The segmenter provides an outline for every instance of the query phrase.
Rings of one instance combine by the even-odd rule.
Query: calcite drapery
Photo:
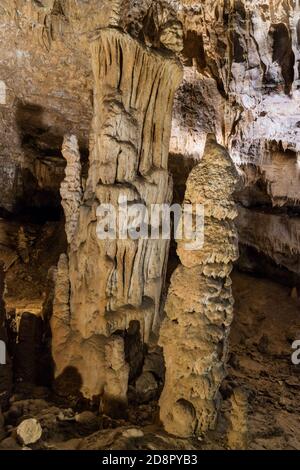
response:
[[[238,256],[238,243],[233,221],[237,214],[232,197],[237,179],[237,173],[226,149],[216,143],[214,136],[208,136],[203,160],[192,171],[188,178],[185,199],[185,203],[204,204],[204,244],[202,250],[190,251],[185,241],[179,241],[177,250],[181,263],[173,274],[166,304],[166,316],[160,332],[160,343],[163,347],[166,366],[165,386],[160,399],[160,417],[167,432],[184,437],[205,432],[214,425],[218,403],[218,391],[225,374],[225,367],[227,348],[227,339],[232,318],[233,304],[230,275],[232,263]]]
[[[56,367],[56,376],[60,376],[67,368],[75,368],[81,377],[80,391],[87,397],[104,394],[114,395],[116,390],[122,391],[120,401],[125,401],[124,391],[127,387],[128,371],[124,365],[115,367],[106,360],[107,352],[116,344],[119,351],[122,335],[116,340],[116,333],[125,330],[133,319],[140,322],[143,339],[147,342],[160,323],[160,303],[168,256],[169,240],[130,239],[100,240],[97,236],[97,209],[101,203],[111,203],[118,213],[120,197],[127,197],[128,204],[141,203],[150,209],[151,204],[170,203],[172,198],[172,183],[168,170],[168,157],[172,110],[174,94],[182,78],[182,68],[173,54],[151,50],[118,29],[106,28],[98,32],[91,45],[94,80],[94,114],[90,139],[90,159],[89,173],[76,227],[69,246],[68,260],[64,255],[60,262],[58,274],[64,271],[65,275],[57,277],[56,289],[57,293],[52,323],[53,333],[53,354]],[[113,377],[114,383],[113,391],[109,391],[108,381]],[[119,353],[117,363],[122,359]]]

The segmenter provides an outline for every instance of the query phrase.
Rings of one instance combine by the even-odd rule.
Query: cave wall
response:
[[[60,257],[57,273],[52,323],[53,349],[57,382],[62,382],[68,370],[76,370],[83,381],[77,389],[88,399],[102,395],[102,408],[107,413],[126,407],[129,366],[125,361],[124,336],[132,321],[139,322],[143,342],[149,344],[150,336],[158,332],[160,324],[162,294],[167,267],[169,240],[136,235],[133,239],[127,235],[131,223],[137,216],[129,207],[142,203],[150,212],[152,204],[172,204],[172,179],[167,171],[174,95],[182,79],[182,67],[176,55],[183,45],[178,22],[167,23],[160,33],[160,48],[151,49],[120,29],[112,26],[112,21],[119,21],[117,13],[108,27],[97,30],[91,41],[91,49],[94,83],[94,106],[90,142],[89,170],[84,192],[81,187],[81,168],[78,144],[75,136],[65,136],[62,152],[67,161],[66,176],[61,187],[62,204],[65,212],[68,253]],[[109,203],[114,208],[117,221],[112,233],[100,234],[103,207]],[[120,219],[120,211],[125,211],[130,225]],[[148,234],[150,223],[144,216],[139,225],[146,224]]]
[[[88,138],[92,119],[93,85],[91,60],[86,52],[91,35],[95,29],[106,25],[111,18],[112,11],[118,11],[121,26],[134,37],[153,47],[158,47],[168,40],[170,30],[178,34],[176,21],[182,21],[184,49],[180,54],[184,67],[184,79],[175,97],[170,152],[170,168],[177,168],[178,162],[185,160],[181,167],[191,167],[202,157],[207,133],[213,130],[219,142],[227,146],[232,157],[241,170],[245,185],[236,198],[247,211],[247,223],[251,231],[248,238],[243,237],[243,244],[256,249],[256,211],[263,212],[265,218],[273,218],[273,208],[286,215],[287,225],[292,210],[292,217],[298,217],[299,199],[299,109],[300,7],[298,2],[287,0],[230,0],[222,2],[218,0],[195,1],[189,0],[139,1],[127,0],[112,2],[104,0],[77,1],[63,0],[32,1],[18,0],[2,0],[0,7],[2,26],[0,34],[0,100],[1,126],[0,130],[1,192],[0,207],[10,211],[27,204],[39,207],[59,205],[59,187],[64,175],[64,162],[61,152],[62,137],[69,132],[78,137],[83,163],[88,154]],[[283,260],[299,254],[299,249],[290,247],[287,241],[279,254]],[[186,174],[174,174],[175,186],[184,189]],[[278,255],[268,249],[266,254],[273,263],[278,261]],[[169,30],[161,37],[161,27],[167,23]],[[241,223],[241,231],[246,217],[244,213]],[[270,233],[270,245],[274,234]]]
[[[147,401],[160,395],[160,418],[167,431],[185,436],[203,433],[214,426],[220,399],[220,386],[225,375],[233,301],[229,274],[238,255],[236,234],[232,221],[236,215],[232,192],[236,177],[228,152],[240,172],[241,182],[235,194],[240,247],[239,267],[293,285],[293,298],[300,293],[299,202],[300,1],[286,0],[20,0],[0,0],[0,257],[5,263],[6,276],[0,267],[0,341],[8,342],[5,307],[2,297],[6,277],[6,303],[15,322],[21,319],[12,368],[9,356],[0,376],[0,405],[6,405],[11,392],[12,371],[20,382],[52,384],[52,365],[56,375],[55,391],[67,396],[81,394],[90,400],[101,393],[103,414],[126,418],[128,390],[143,402],[147,383]],[[163,202],[177,202],[196,200],[204,193],[207,180],[216,190],[215,198],[208,198],[207,243],[202,253],[189,254],[178,244],[176,258],[174,245],[168,271],[174,270],[165,304],[163,287],[167,268],[168,243],[159,252],[155,244],[123,242],[103,244],[96,240],[96,206],[104,199],[118,207],[117,196],[120,187],[127,188],[132,201]],[[47,324],[47,356],[36,362],[40,355],[41,317],[48,306],[47,320],[52,314],[52,338]],[[37,209],[43,220],[59,219],[57,226],[24,226],[19,216],[35,214]],[[164,307],[166,316],[160,334],[160,348],[147,344],[153,332],[157,333]],[[209,133],[214,133],[220,146],[204,147]],[[244,398],[233,392],[233,419],[237,400],[243,414]],[[51,266],[51,285],[45,299],[46,270]],[[148,91],[154,98],[149,116],[145,110]],[[171,127],[172,96],[181,79],[180,61],[183,67],[183,79],[175,94]],[[41,366],[49,375],[47,382],[37,380]],[[219,259],[219,264],[202,259],[207,253]],[[159,371],[150,363],[156,354],[160,361]],[[138,73],[142,86],[133,86],[131,80]],[[146,115],[148,132],[140,133]],[[247,313],[246,331],[252,318]],[[219,180],[212,183],[219,167]],[[51,341],[55,365],[50,356]],[[110,73],[102,72],[104,62]],[[294,301],[284,296],[284,304]],[[156,76],[162,79],[157,87]]]

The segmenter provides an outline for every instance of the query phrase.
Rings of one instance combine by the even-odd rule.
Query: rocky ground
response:
[[[300,338],[299,299],[300,287],[299,200],[300,3],[287,0],[220,1],[216,0],[81,0],[0,0],[0,188],[0,260],[4,260],[6,271],[6,310],[11,321],[9,338],[13,348],[15,390],[8,406],[0,412],[0,449],[82,449],[129,448],[158,449],[201,448],[298,449],[300,445],[299,416],[299,366],[292,365],[292,342]],[[179,57],[184,69],[183,81],[176,94],[172,123],[169,166],[174,178],[174,201],[182,202],[187,176],[203,155],[207,133],[213,132],[230,153],[243,178],[243,185],[235,197],[239,207],[238,227],[241,252],[238,268],[256,273],[256,277],[236,271],[234,275],[235,317],[230,336],[228,376],[222,387],[222,404],[216,428],[201,440],[184,440],[165,435],[158,420],[158,401],[164,375],[148,369],[140,382],[131,377],[128,415],[122,420],[113,420],[99,412],[98,402],[91,405],[72,396],[64,401],[51,390],[51,356],[43,353],[50,343],[51,335],[44,321],[50,318],[53,293],[52,269],[66,249],[59,192],[65,165],[61,150],[64,135],[71,133],[78,137],[85,183],[89,164],[89,138],[93,109],[93,83],[90,47],[91,32],[109,24],[117,16],[117,24],[132,37],[155,49],[167,44],[161,35],[161,27],[182,24],[183,49]],[[128,354],[138,370],[143,367],[144,347],[134,333],[128,343],[136,344],[135,353]],[[173,255],[167,269],[172,272],[179,260]],[[39,370],[49,371],[41,377]],[[20,329],[21,316],[25,326]]]
[[[290,289],[269,280],[235,272],[233,278],[234,295],[236,300],[234,321],[231,331],[228,376],[222,387],[222,404],[216,429],[201,440],[188,440],[176,438],[166,434],[159,425],[157,396],[149,395],[141,400],[133,392],[127,415],[124,420],[114,420],[100,413],[96,405],[90,407],[87,403],[72,397],[67,401],[60,398],[45,386],[31,386],[19,383],[7,409],[3,409],[0,420],[0,449],[158,449],[216,449],[237,448],[260,449],[300,449],[300,433],[298,424],[300,416],[300,366],[293,365],[291,359],[293,341],[300,338],[299,300]],[[33,254],[41,247],[38,242],[30,251],[30,256],[37,260],[31,264],[31,273],[25,270],[23,261],[18,260],[13,268],[13,274],[8,274],[7,300],[9,305],[25,302],[29,292],[42,305],[45,299],[45,282],[40,272],[33,273],[39,257]],[[10,276],[16,276],[18,280],[17,286],[11,282]],[[37,276],[42,279],[37,284]],[[24,289],[19,288],[24,284]]]

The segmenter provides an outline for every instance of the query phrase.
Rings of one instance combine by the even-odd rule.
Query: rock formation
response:
[[[199,160],[203,154],[206,134],[212,131],[216,133],[218,140],[227,146],[232,157],[244,174],[247,185],[239,200],[250,209],[248,215],[249,225],[255,226],[255,210],[258,205],[267,205],[270,220],[275,212],[298,211],[299,199],[298,177],[299,129],[299,36],[300,7],[297,0],[235,0],[223,2],[212,0],[201,2],[186,0],[114,0],[91,0],[87,2],[18,0],[18,3],[2,0],[1,8],[3,44],[0,74],[0,114],[2,118],[0,160],[3,171],[0,175],[1,191],[0,206],[12,211],[18,202],[26,200],[34,207],[40,206],[40,195],[46,191],[48,205],[50,191],[57,205],[59,201],[54,180],[59,184],[63,171],[59,155],[63,135],[76,135],[82,149],[87,153],[90,122],[92,117],[91,94],[93,83],[91,64],[87,57],[87,41],[92,31],[108,25],[121,27],[133,37],[143,41],[151,47],[179,52],[184,66],[184,80],[175,97],[175,107],[172,120],[170,159],[177,156],[186,162],[191,158]],[[33,197],[28,197],[27,179],[37,182],[32,189]],[[53,183],[49,188],[49,174]],[[46,72],[48,79],[46,83],[43,77]],[[288,250],[283,255],[290,258]]]
[[[152,204],[170,203],[172,196],[172,182],[168,172],[168,150],[171,128],[171,119],[174,94],[182,76],[181,67],[174,54],[150,50],[120,30],[105,28],[94,35],[91,46],[94,77],[94,115],[90,140],[89,172],[84,195],[81,203],[79,157],[75,139],[64,139],[63,153],[68,162],[65,179],[61,190],[66,218],[66,228],[69,244],[68,254],[61,257],[58,268],[52,325],[53,337],[53,355],[56,366],[56,377],[62,376],[67,369],[76,370],[81,378],[80,392],[89,399],[104,394],[104,408],[109,408],[107,402],[120,400],[120,407],[126,400],[129,370],[124,357],[124,342],[120,332],[125,331],[133,320],[140,322],[143,341],[148,342],[151,334],[156,333],[160,323],[161,298],[167,265],[169,240],[152,240],[145,238],[131,239],[121,227],[121,218],[117,221],[116,233],[111,237],[99,238],[99,208],[101,204],[111,204],[117,215],[124,209],[123,198],[128,200],[129,222],[138,216],[129,211],[132,204],[143,204],[150,211]]]
[[[229,275],[232,269],[232,263],[238,258],[238,240],[233,221],[237,214],[232,197],[237,181],[237,173],[226,149],[217,144],[213,136],[209,136],[202,161],[192,171],[188,178],[185,196],[185,202],[193,205],[194,212],[197,204],[204,205],[204,246],[192,252],[186,240],[179,241],[177,250],[181,263],[173,273],[165,307],[166,317],[161,328],[160,343],[163,347],[166,366],[165,384],[160,400],[160,418],[165,428],[169,433],[184,437],[202,434],[214,426],[219,399],[219,388],[224,377],[228,343],[228,336],[233,314],[233,300]]]
[[[228,445],[230,449],[237,450],[243,450],[247,449],[248,439],[248,406],[247,397],[245,393],[242,389],[235,389],[231,397],[230,427],[228,434]]]
[[[17,342],[14,349],[14,359],[13,363],[14,367],[15,380],[22,383],[34,385],[38,383],[41,371],[40,368],[41,350],[43,323],[42,318],[29,312],[22,312],[17,319]]]
[[[219,399],[218,389],[224,375],[228,331],[231,320],[230,270],[237,255],[236,238],[232,224],[236,211],[232,196],[235,178],[226,151],[211,141],[205,148],[208,133],[227,149],[244,182],[235,194],[240,254],[236,268],[263,276],[260,280],[237,273],[235,298],[240,297],[230,349],[229,377],[221,390],[225,402],[220,411],[231,409],[231,429],[208,433],[205,439],[183,441],[206,447],[211,434],[217,437],[217,446],[261,448],[270,447],[300,448],[298,396],[299,380],[289,360],[291,345],[299,337],[300,251],[299,228],[300,200],[299,170],[300,166],[300,0],[0,0],[0,260],[5,264],[6,310],[0,306],[0,337],[7,357],[6,339],[13,364],[0,365],[0,401],[5,406],[10,395],[12,368],[15,395],[42,393],[36,385],[46,384],[77,408],[78,403],[97,408],[96,424],[92,416],[87,433],[103,420],[104,437],[84,438],[80,445],[91,449],[108,445],[144,445],[151,437],[135,439],[143,430],[104,431],[122,417],[143,426],[156,420],[159,395],[166,384],[161,400],[161,421],[169,432],[186,436],[202,434],[214,425]],[[150,229],[148,221],[138,226],[145,213],[134,213],[134,204],[173,203],[205,204],[205,236],[203,249],[191,250],[186,239],[172,243],[169,257],[169,240],[148,240],[137,235]],[[7,433],[6,426],[17,426],[14,402],[11,412],[0,412],[0,436]],[[126,200],[133,239],[123,237]],[[107,203],[120,218],[115,227],[102,211]],[[161,432],[162,446],[180,444],[182,439],[168,438]],[[248,423],[246,417],[246,399],[237,390],[250,388]],[[46,425],[36,447],[50,443]],[[73,409],[66,417],[73,419],[67,438],[73,437],[75,422]],[[2,445],[20,447],[12,436]],[[28,419],[27,408],[20,407],[19,418]],[[47,420],[58,422],[46,405]],[[40,380],[40,368],[47,372],[47,379]],[[6,331],[6,319],[11,319],[12,330]],[[166,291],[174,271],[166,305]],[[160,334],[164,308],[167,316]],[[223,414],[217,424],[223,427],[225,420]],[[249,443],[245,433],[249,423]],[[52,365],[56,376],[53,383]]]
[[[80,156],[77,138],[73,136],[65,136],[62,149],[62,154],[67,162],[65,178],[61,185],[60,191],[62,200],[62,205],[64,210],[66,221],[65,229],[66,231],[68,243],[71,243],[77,226],[79,214],[79,209],[82,197],[81,176],[81,169]]]

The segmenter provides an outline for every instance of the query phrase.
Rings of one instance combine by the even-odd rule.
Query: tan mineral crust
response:
[[[300,381],[297,366],[291,359],[294,341],[300,340],[300,1],[291,0],[0,0],[0,346],[4,346],[5,364],[0,364],[0,450],[11,449],[75,450],[188,449],[300,449]],[[101,237],[101,208],[109,205],[117,215],[124,213],[124,200],[131,209],[136,203],[150,212],[153,204],[190,206],[196,218],[198,205],[202,207],[203,236],[199,245],[178,231],[169,238],[125,237],[121,217],[115,225],[116,236]],[[155,229],[162,229],[162,220],[158,220]],[[150,219],[144,223],[149,234]]]

